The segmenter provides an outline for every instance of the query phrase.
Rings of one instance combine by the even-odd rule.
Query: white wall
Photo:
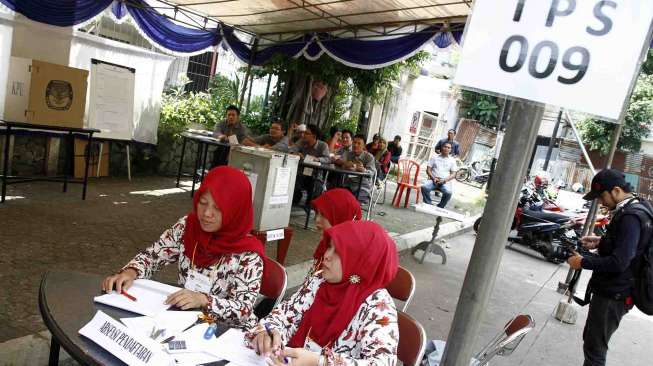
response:
[[[391,101],[386,108],[389,108],[383,135],[386,139],[391,140],[396,135],[402,135],[402,142],[408,141],[410,122],[415,111],[429,111],[437,113],[449,113],[451,106],[448,102],[448,92],[451,85],[451,80],[438,79],[424,76],[420,76],[416,78],[410,77],[404,77],[400,86],[396,89]]]
[[[38,60],[63,65],[67,65],[69,60],[70,47],[73,31],[72,27],[61,27],[51,26],[29,20],[18,14],[14,23],[13,42],[11,54],[12,56]]]
[[[0,118],[4,116],[5,101],[7,88],[8,76],[11,53],[13,34],[13,15],[4,12],[0,12]]]

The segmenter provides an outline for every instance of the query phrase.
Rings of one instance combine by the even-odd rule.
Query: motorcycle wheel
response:
[[[455,174],[455,179],[460,182],[464,182],[469,180],[470,174],[469,170],[466,168],[460,168]]]

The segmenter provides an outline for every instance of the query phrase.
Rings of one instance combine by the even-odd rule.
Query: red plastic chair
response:
[[[397,170],[397,187],[393,199],[393,206],[399,207],[404,192],[406,192],[406,196],[404,206],[404,208],[407,208],[411,192],[414,188],[416,192],[416,204],[419,203],[421,185],[417,183],[419,175],[420,167],[417,162],[409,159],[403,159],[398,161]]]
[[[279,263],[269,258],[267,258],[265,265],[266,266],[262,280],[260,292],[260,295],[255,306],[254,313],[260,318],[265,316],[278,304],[283,300],[287,287],[287,274],[285,268]]]

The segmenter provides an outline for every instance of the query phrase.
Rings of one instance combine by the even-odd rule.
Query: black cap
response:
[[[620,171],[615,169],[604,169],[597,173],[592,180],[591,190],[582,198],[586,200],[593,200],[599,197],[601,193],[610,191],[616,187],[625,188],[627,185],[624,174]]]

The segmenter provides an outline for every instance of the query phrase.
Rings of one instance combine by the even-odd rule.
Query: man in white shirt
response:
[[[442,195],[440,202],[437,206],[444,209],[452,195],[452,189],[450,181],[455,178],[456,166],[456,162],[449,154],[452,148],[451,143],[445,141],[441,146],[440,154],[430,159],[427,168],[427,175],[429,179],[421,185],[421,190],[424,202],[428,204],[432,204],[430,193],[435,190],[441,191]]]

